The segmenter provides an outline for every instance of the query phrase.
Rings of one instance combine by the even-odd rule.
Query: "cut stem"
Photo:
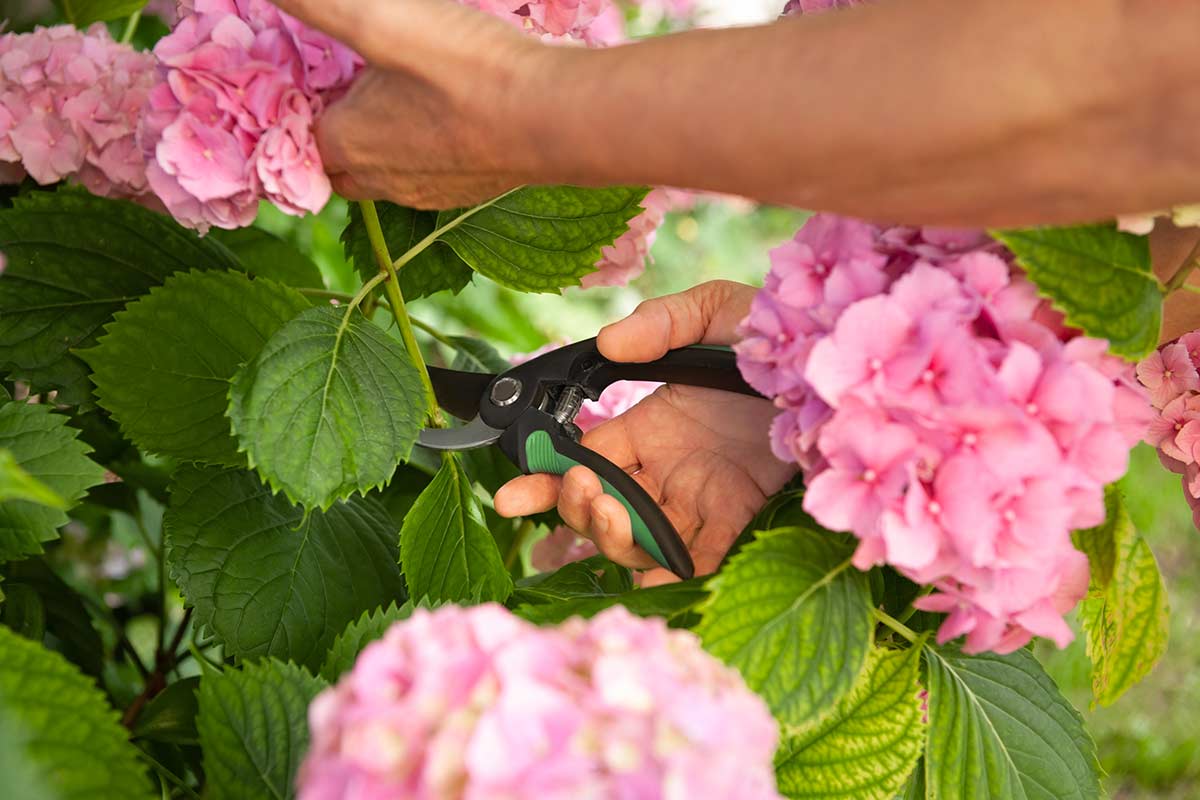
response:
[[[375,206],[372,201],[360,201],[360,207],[370,243],[382,276],[385,280],[384,288],[392,314],[399,328],[402,340],[420,375],[426,396],[429,418],[436,427],[445,427],[429,373],[417,342],[398,280],[397,267],[412,257],[413,249],[393,265]]]

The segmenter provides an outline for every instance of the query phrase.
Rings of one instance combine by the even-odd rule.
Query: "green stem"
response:
[[[513,566],[519,556],[522,546],[536,527],[532,520],[525,519],[520,524],[515,534],[511,545],[504,559],[504,565],[506,570],[510,570]]]
[[[914,606],[910,604],[910,606],[897,618],[899,622],[906,622],[919,610]],[[933,590],[933,586],[923,586],[914,599],[914,601],[931,593]]]
[[[128,44],[132,41],[138,27],[143,12],[139,9],[131,14],[128,19],[125,29],[119,43]]]
[[[1200,241],[1198,241],[1183,261],[1181,265],[1165,286],[1164,291],[1167,295],[1181,288],[1186,288],[1186,282],[1192,273],[1200,264]]]
[[[409,319],[414,327],[421,330],[442,344],[454,349],[458,349],[458,347],[451,337],[443,333],[431,325],[417,318],[409,316]]]
[[[397,269],[415,256],[416,247],[395,263],[391,259],[375,206],[372,201],[360,201],[360,206],[369,241],[382,275],[387,279],[384,286],[390,308],[401,334],[405,346],[420,375],[425,391],[429,418],[435,426],[440,427],[444,425],[430,376],[415,336],[398,280]]]
[[[911,644],[917,645],[920,638],[918,634],[896,619],[879,608],[874,608],[872,611],[875,619],[898,634]]]

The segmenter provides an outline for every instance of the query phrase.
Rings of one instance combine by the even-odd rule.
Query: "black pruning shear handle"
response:
[[[613,362],[601,355],[593,338],[555,349],[497,375],[462,372],[431,367],[429,371],[440,406],[470,423],[451,429],[424,429],[418,440],[419,445],[438,450],[464,450],[498,443],[502,452],[525,474],[546,473],[561,475],[580,464],[597,474],[606,492],[620,501],[629,513],[635,540],[660,564],[686,580],[694,575],[694,564],[683,541],[659,505],[634,478],[606,458],[580,443],[581,431],[573,422],[585,399],[598,399],[607,386],[626,379],[696,386],[760,397],[741,377],[734,352],[726,348],[695,346],[673,350],[655,361],[640,363]]]

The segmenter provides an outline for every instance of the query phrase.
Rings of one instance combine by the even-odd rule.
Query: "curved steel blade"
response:
[[[470,420],[478,415],[480,403],[489,385],[496,378],[494,374],[469,372],[440,368],[430,366],[428,370],[439,405],[454,416],[464,420]]]
[[[430,449],[439,450],[466,450],[488,446],[496,442],[504,432],[491,427],[478,418],[461,427],[444,429],[422,429],[416,444]]]

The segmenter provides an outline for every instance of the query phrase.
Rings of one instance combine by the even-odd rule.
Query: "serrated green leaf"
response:
[[[0,454],[0,503],[21,500],[65,511],[69,507],[65,500],[43,483],[30,475],[18,464],[14,455],[8,449],[1,449]]]
[[[86,456],[92,449],[77,439],[78,432],[68,427],[66,416],[54,413],[46,405],[13,402],[0,405],[0,450],[8,450],[19,467],[66,501],[68,507],[75,504],[88,488],[103,481],[104,470]],[[68,521],[65,511],[26,500],[14,500],[0,504],[0,562],[42,552],[41,543],[57,538],[57,529]]]
[[[164,519],[168,559],[172,573],[188,603],[194,606],[196,623],[210,629],[225,646],[225,653],[245,659],[271,655],[317,669],[335,638],[362,610],[405,598],[397,560],[396,528],[385,510],[371,497],[336,503],[325,512],[306,512],[271,492],[249,471],[183,467],[174,475],[171,490],[171,505]]]
[[[0,251],[6,254],[7,266],[0,278],[0,370],[30,383],[34,392],[58,389],[57,403],[78,404],[89,401],[88,367],[70,351],[91,346],[100,328],[127,302],[146,293],[173,273],[193,269],[238,269],[237,259],[215,240],[201,239],[165,216],[128,202],[96,197],[79,192],[61,191],[56,193],[36,192],[18,199],[12,208],[0,210]]]
[[[200,742],[196,722],[198,707],[197,691],[201,680],[200,676],[192,676],[172,683],[150,701],[138,717],[132,733],[134,738],[180,745],[195,745]]]
[[[149,783],[117,717],[95,684],[60,656],[0,626],[0,742],[0,787],[5,797],[23,800],[135,800],[150,797]]]
[[[1152,272],[1148,239],[1123,232],[1109,224],[1002,231],[992,234],[1012,251],[1040,292],[1066,314],[1066,322],[1091,336],[1108,340],[1112,352],[1134,359],[1143,357],[1157,346],[1162,320],[1163,288]]]
[[[293,664],[271,659],[248,665],[241,669],[203,676],[198,694],[199,713],[197,723],[207,776],[206,793],[207,800],[288,800],[295,796],[295,776],[308,746],[307,706],[325,686],[325,682]]]
[[[79,353],[94,370],[92,377],[99,405],[111,413],[125,435],[141,449],[186,461],[232,466],[244,466],[245,458],[237,449],[226,414],[231,381],[237,371],[259,354],[267,340],[288,321],[312,305],[295,290],[266,279],[254,279],[237,272],[191,272],[176,274],[116,315],[95,348]]]
[[[40,557],[7,563],[3,568],[6,585],[34,592],[40,599],[43,610],[46,630],[51,634],[54,649],[88,674],[98,678],[103,671],[105,650],[104,645],[80,594],[63,580]]]
[[[292,244],[260,228],[248,227],[231,230],[214,228],[207,235],[214,238],[226,247],[237,257],[245,271],[253,275],[270,279],[289,286],[296,287],[323,289],[325,285],[320,270],[315,263]]]
[[[988,653],[970,657],[952,648],[925,648],[929,702],[929,727],[925,753],[927,792],[929,798],[988,800],[1069,800],[1100,797],[1100,788],[1095,746],[1083,727],[1082,720],[1029,652],[1023,649],[1004,656]]]
[[[276,489],[308,508],[328,508],[333,501],[386,484],[400,462],[408,458],[425,417],[426,402],[419,373],[401,344],[353,310],[318,306],[302,313],[277,330],[254,361],[246,365],[233,379],[228,413],[237,438],[250,463]]]
[[[1092,691],[1095,702],[1106,707],[1148,675],[1166,651],[1169,635],[1167,595],[1156,560],[1148,544],[1135,528],[1118,489],[1111,487],[1106,496],[1110,516],[1101,528],[1077,534],[1076,540],[1090,543],[1089,561],[1096,564],[1088,594],[1080,608],[1080,616],[1086,632],[1087,653],[1092,662]]]
[[[459,258],[447,244],[437,241],[405,264],[398,272],[400,289],[407,302],[448,289],[457,295],[471,280],[474,274],[470,267]],[[402,256],[435,230],[438,220],[438,212],[422,211],[380,201],[375,204],[389,253],[394,259]],[[366,281],[378,273],[379,268],[363,223],[359,203],[350,203],[348,223],[341,236],[346,258],[351,261],[362,278]]]
[[[742,549],[708,585],[712,595],[701,610],[702,620],[696,630],[711,653],[739,669],[750,687],[762,695],[783,723],[800,726],[825,711],[851,688],[864,665],[872,638],[871,596],[866,576],[849,565],[854,546],[848,536],[812,529],[793,527],[760,533],[756,540]]]
[[[470,215],[440,237],[460,258],[476,271],[504,286],[522,291],[549,292],[578,284],[583,276],[594,271],[602,249],[628,230],[628,221],[643,211],[640,204],[648,191],[642,187],[620,187],[593,189],[564,186],[524,187],[503,196],[480,210],[461,209],[442,212],[437,219],[438,226],[445,226],[464,214]]]
[[[142,9],[148,0],[55,0],[55,4],[59,7],[66,21],[80,28],[86,28],[95,22],[119,19]]]
[[[400,537],[400,556],[402,569],[412,598],[436,601],[504,602],[514,589],[512,579],[505,568],[494,538],[487,527],[477,499],[457,457],[446,456],[441,468],[406,515]]]
[[[703,579],[694,579],[664,585],[604,596],[576,598],[534,605],[530,604],[521,605],[514,610],[515,614],[535,624],[546,625],[557,624],[573,616],[589,618],[602,611],[615,605],[622,605],[638,616],[662,616],[675,626],[699,606],[708,596]]]
[[[920,647],[900,651],[873,650],[857,683],[828,716],[785,735],[775,763],[779,790],[788,798],[844,798],[848,800],[889,800],[901,789],[920,757],[925,739],[918,680]]]
[[[925,767],[923,758],[918,761],[912,773],[909,777],[902,790],[897,796],[896,800],[926,800],[927,796],[925,778]]]
[[[349,671],[366,645],[380,638],[395,623],[408,618],[412,614],[413,606],[410,601],[398,606],[394,603],[365,612],[338,635],[326,656],[320,670],[320,676],[331,683],[337,681],[343,673]]]

